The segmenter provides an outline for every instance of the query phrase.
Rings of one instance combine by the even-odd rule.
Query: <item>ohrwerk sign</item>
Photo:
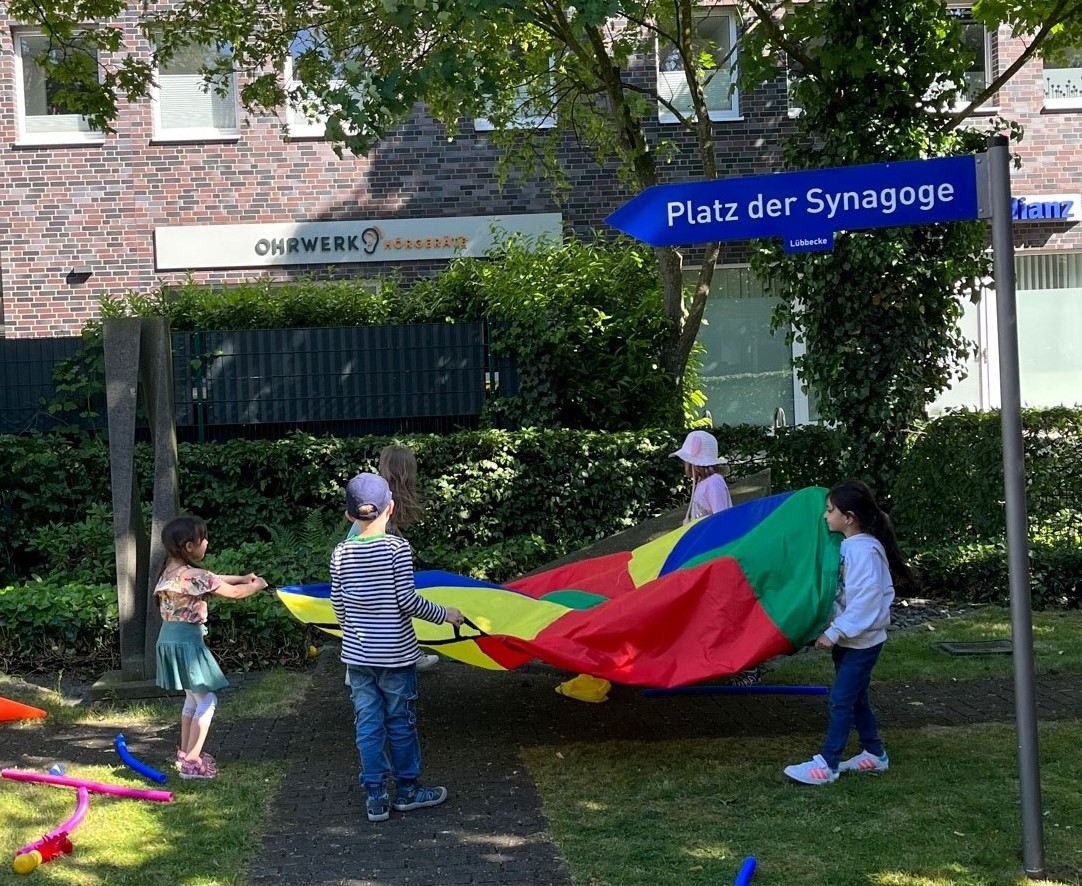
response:
[[[607,221],[627,234],[657,247],[780,236],[787,251],[831,250],[836,231],[968,220],[987,216],[977,178],[983,159],[971,156],[834,168],[732,179],[720,179],[650,187],[610,215]]]

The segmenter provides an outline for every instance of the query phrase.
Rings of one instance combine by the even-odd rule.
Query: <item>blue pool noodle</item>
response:
[[[118,734],[114,742],[117,753],[121,760],[131,768],[136,771],[159,784],[163,784],[167,782],[167,777],[162,773],[153,769],[135,758],[131,755],[127,747],[123,734]]]
[[[756,858],[752,856],[745,859],[740,869],[734,882],[734,886],[748,886],[751,880],[757,865]]]

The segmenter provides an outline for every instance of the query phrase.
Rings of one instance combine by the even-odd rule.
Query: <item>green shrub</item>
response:
[[[536,536],[541,545],[526,544],[539,558],[575,549],[679,505],[688,493],[679,462],[669,457],[683,439],[683,432],[662,430],[612,433],[566,430],[464,432],[443,436],[417,434],[403,439],[417,454],[426,513],[409,534],[423,564],[444,569],[463,561],[452,553]],[[212,554],[259,541],[273,546],[248,553],[237,569],[261,571],[276,563],[289,584],[306,580],[325,567],[330,545],[344,533],[342,488],[358,470],[376,470],[379,452],[390,438],[319,438],[298,433],[282,440],[244,440],[179,446],[179,477],[182,508],[208,519]],[[88,579],[111,577],[108,450],[106,442],[89,440],[76,444],[59,437],[0,437],[0,471],[13,480],[0,490],[0,537],[8,547],[7,574],[13,578],[50,574]],[[745,426],[717,430],[721,448],[732,460],[734,477],[771,466],[777,489],[818,483],[833,464],[829,430],[787,428],[774,437],[763,429]],[[138,445],[136,460],[142,501],[152,500],[152,454],[149,445]],[[521,550],[507,563],[526,564]],[[81,563],[92,556],[99,564]]]
[[[682,420],[685,402],[661,367],[661,353],[672,328],[665,316],[655,262],[649,249],[628,240],[529,244],[513,238],[483,258],[458,258],[436,276],[421,279],[407,288],[397,279],[356,278],[338,281],[307,278],[286,283],[260,278],[220,288],[187,284],[145,296],[134,293],[102,299],[101,317],[167,315],[174,330],[230,330],[480,321],[491,323],[492,353],[509,358],[515,367],[516,391],[491,400],[484,419],[489,427],[569,427],[617,430],[676,424]],[[101,417],[104,386],[104,363],[100,321],[87,325],[83,351],[56,365],[57,393],[47,409],[76,428]],[[684,376],[689,409],[703,402],[698,386],[698,362],[692,359]]]
[[[110,585],[80,585],[53,580],[0,587],[0,671],[21,672],[77,667],[82,664],[101,664],[105,669],[119,663],[119,622],[116,590]]]
[[[64,523],[51,522],[32,530],[27,545],[28,552],[41,560],[40,572],[42,576],[76,584],[92,585],[115,582],[115,539],[111,505],[102,502],[93,502],[88,505],[83,519]],[[150,524],[150,505],[143,508],[144,523]]]
[[[119,667],[119,621],[116,589],[111,585],[85,585],[50,579],[0,587],[0,672],[19,673],[63,669],[95,669],[103,671]],[[211,605],[207,643],[227,671],[297,665],[305,659],[314,630],[300,623],[270,594],[262,594],[238,602],[217,597]]]
[[[943,545],[996,542],[1005,536],[1005,521],[1001,423],[1000,414],[961,411],[927,422],[910,437],[893,492],[895,506],[893,515],[905,542],[914,550]],[[1031,536],[1036,537],[1043,531],[1082,525],[1082,409],[1023,410],[1027,508]]]
[[[965,601],[1009,605],[1010,594],[1006,545],[1002,543],[971,543],[938,547],[918,554],[913,559],[913,564],[921,578],[926,593],[941,598]],[[1029,553],[1030,591],[1034,608],[1082,608],[1082,548],[1073,542],[1031,542]]]
[[[441,273],[414,285],[413,300],[428,307],[431,319],[490,320],[494,353],[512,358],[517,370],[518,392],[493,400],[486,414],[490,427],[563,427],[616,430],[668,425],[680,422],[684,405],[661,366],[662,347],[672,328],[665,315],[655,260],[648,248],[630,241],[545,243],[535,247],[514,238],[486,259],[458,259]],[[698,384],[693,372],[687,386],[693,390]]]

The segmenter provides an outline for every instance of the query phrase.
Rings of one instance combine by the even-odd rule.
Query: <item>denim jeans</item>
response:
[[[413,786],[419,776],[421,765],[420,745],[416,722],[417,679],[415,665],[395,668],[351,665],[347,669],[355,715],[356,742],[361,762],[360,782],[370,794],[382,794],[386,789],[386,778],[393,772],[396,783],[400,788]],[[390,744],[390,761],[386,748]]]
[[[837,770],[846,747],[851,729],[855,726],[863,749],[877,756],[884,754],[883,744],[879,736],[877,724],[869,699],[869,689],[872,672],[882,649],[883,643],[864,649],[847,648],[836,645],[831,649],[836,675],[829,696],[829,722],[827,734],[821,753],[827,764]]]

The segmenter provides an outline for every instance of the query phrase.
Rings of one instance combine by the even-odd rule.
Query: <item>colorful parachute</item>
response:
[[[814,639],[829,617],[838,579],[839,537],[828,532],[823,519],[825,489],[815,487],[752,501],[684,526],[635,549],[562,566],[501,586],[439,571],[418,572],[415,582],[420,593],[433,601],[459,608],[473,626],[456,631],[450,626],[414,621],[420,644],[466,663],[492,669],[513,669],[535,658],[562,669],[625,684],[671,688],[741,671],[777,655],[789,653]],[[329,601],[330,585],[281,587],[277,594],[298,619],[341,637]]]

